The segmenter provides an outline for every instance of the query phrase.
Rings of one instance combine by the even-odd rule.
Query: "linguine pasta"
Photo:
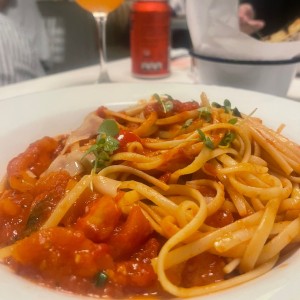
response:
[[[211,102],[203,92],[199,101],[182,102],[167,95],[154,95],[134,106],[118,112],[102,106],[88,115],[80,127],[69,134],[52,138],[45,137],[35,142],[8,164],[7,174],[0,184],[0,222],[2,230],[0,237],[0,260],[20,274],[40,283],[81,294],[120,298],[137,296],[178,297],[184,298],[208,294],[244,283],[271,270],[278,261],[283,250],[298,242],[300,237],[300,146],[283,136],[280,130],[276,131],[265,126],[262,120],[240,112],[227,100],[219,104]]]

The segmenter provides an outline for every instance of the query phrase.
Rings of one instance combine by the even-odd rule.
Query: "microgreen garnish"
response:
[[[200,136],[200,141],[203,141],[204,145],[208,148],[213,150],[215,147],[211,139],[209,138],[211,137],[206,136],[204,132],[202,130],[198,129],[197,130],[197,131]]]
[[[109,136],[115,137],[119,132],[119,128],[115,120],[111,119],[105,119],[101,124],[98,130],[98,134],[102,134],[103,133]]]
[[[211,102],[213,103],[211,105],[216,108],[221,108],[222,107],[219,103],[215,102]]]
[[[223,108],[225,112],[230,114],[230,113],[234,116],[239,117],[241,118],[242,116],[238,109],[235,107],[236,108],[232,108],[231,103],[228,99],[226,99],[224,100],[224,104],[223,106],[215,102],[212,103],[212,106],[218,108]]]
[[[187,119],[183,125],[182,126],[183,129],[185,129],[189,127],[193,122],[193,119]]]
[[[172,103],[173,98],[169,95],[167,94],[160,96],[157,94],[153,94],[153,96],[162,107],[164,113],[170,112],[173,108],[173,101]]]
[[[233,118],[229,120],[228,123],[232,124],[233,125],[237,123],[238,119],[237,118]]]
[[[231,111],[231,102],[227,99],[225,99],[224,102],[224,109],[226,113],[230,113]]]
[[[232,112],[234,116],[242,118],[242,116],[238,109],[235,107],[232,111]]]
[[[211,122],[212,118],[212,115],[210,109],[207,107],[202,107],[198,109],[199,113],[199,117],[204,119],[207,122]]]
[[[231,132],[227,132],[229,133],[226,133],[222,140],[220,142],[218,146],[221,148],[228,148],[231,144],[235,138],[236,137],[235,133]]]
[[[167,94],[163,94],[163,96],[167,97],[169,100],[173,100],[173,97],[171,95]]]
[[[90,147],[84,154],[83,159],[87,154],[93,153],[95,157],[94,164],[94,170],[96,171],[105,167],[111,156],[115,150],[119,149],[119,141],[114,137],[119,133],[119,129],[117,123],[113,120],[107,119],[103,121],[98,130],[98,133],[95,144]]]
[[[103,287],[106,283],[108,279],[108,275],[104,272],[102,271],[98,273],[97,273],[95,277],[95,285],[98,287]]]

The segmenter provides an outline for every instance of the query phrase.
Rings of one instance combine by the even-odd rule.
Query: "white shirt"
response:
[[[42,16],[38,8],[36,0],[10,0],[7,6],[4,11],[4,14],[7,16],[16,24],[22,29],[32,45],[33,51],[37,51],[36,52],[40,60],[46,62],[50,59],[51,53],[50,55],[49,39],[47,33],[45,24]]]
[[[7,17],[0,12],[0,86],[34,78],[45,74],[38,58],[32,50],[30,43],[27,38],[19,28]]]

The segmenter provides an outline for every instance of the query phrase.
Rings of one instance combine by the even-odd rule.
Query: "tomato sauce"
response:
[[[224,279],[225,275],[223,270],[225,263],[222,258],[210,253],[206,252],[194,257],[187,261],[183,270],[183,273],[181,285],[186,288],[196,286],[201,286],[220,281]]]
[[[126,130],[120,130],[118,137],[117,135],[117,139],[119,142],[119,147],[118,151],[125,152],[129,149],[127,149],[127,144],[133,142],[137,142],[141,143],[141,140],[137,135],[130,131]]]
[[[183,102],[173,99],[169,99],[169,100],[172,104],[172,108],[167,112],[165,111],[163,106],[161,103],[157,102],[150,103],[146,105],[143,112],[146,119],[152,112],[156,112],[159,118],[163,118],[171,116],[176,114],[179,113],[196,109],[200,107],[199,103],[195,101]]]
[[[161,287],[151,262],[157,256],[166,239],[155,232],[139,206],[133,206],[128,215],[123,214],[118,204],[124,190],[115,197],[100,195],[89,187],[84,191],[56,227],[39,229],[49,217],[59,202],[81,177],[72,177],[65,171],[58,171],[47,174],[43,174],[57,155],[62,146],[61,142],[49,137],[45,137],[33,143],[22,153],[8,163],[7,171],[10,188],[0,195],[0,246],[12,245],[16,241],[12,254],[6,261],[17,273],[30,279],[48,286],[84,295],[108,296],[114,298],[122,298],[148,296],[171,298]],[[177,267],[176,275],[169,273],[170,280],[174,280],[181,287],[199,286],[224,280],[223,268],[226,263],[218,256],[208,253],[204,253],[194,257]],[[165,155],[163,164],[153,171],[163,182],[168,182],[172,172],[191,162],[197,149],[191,146],[186,150],[175,150]],[[143,112],[146,117],[155,112],[161,119],[200,108],[199,103],[192,101],[184,103],[173,99],[167,99],[172,102],[170,111],[165,111],[161,103],[155,102],[147,104]],[[128,144],[132,142],[143,143],[143,139],[131,131],[130,122],[128,122],[127,130],[121,130],[116,138],[119,142],[119,151],[128,151]],[[223,210],[215,213],[206,220],[207,225],[215,227],[223,227],[235,221],[230,211]],[[215,190],[205,187],[200,190],[205,196],[215,196]],[[106,118],[106,107],[99,107],[96,113],[101,117]],[[206,164],[206,172],[214,175],[215,171],[212,165]],[[146,150],[150,156],[155,150],[150,149]]]
[[[9,162],[7,169],[7,173],[9,181],[11,187],[22,192],[25,192],[31,189],[34,185],[36,181],[35,176],[39,176],[47,169],[54,158],[55,158],[56,152],[60,145],[58,141],[49,137],[44,137],[29,146],[26,151],[13,159]]]
[[[232,223],[236,220],[235,219],[232,213],[228,210],[218,210],[217,212],[207,218],[205,223],[210,226],[214,227],[219,228],[223,227]]]
[[[9,190],[0,195],[0,246],[4,246],[12,243],[16,240],[20,238],[24,230],[25,230],[27,221],[30,213],[30,209],[33,198],[29,193],[20,193],[14,190]]]

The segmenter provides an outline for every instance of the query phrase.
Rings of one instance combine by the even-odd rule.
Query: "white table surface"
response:
[[[66,87],[82,85],[95,83],[99,70],[99,65],[86,67],[43,77],[6,86],[0,88],[0,101],[5,99],[28,94],[62,88]],[[171,76],[161,79],[141,79],[133,77],[131,73],[131,63],[130,58],[121,59],[109,63],[108,65],[109,71],[112,81],[116,83],[121,82],[159,82],[188,83],[193,84],[194,82],[191,72],[191,58],[187,56],[183,56],[188,52],[184,49],[178,49],[172,51],[171,55],[173,58],[171,62]],[[295,77],[292,82],[288,92],[287,97],[295,100],[300,101],[300,77]]]

